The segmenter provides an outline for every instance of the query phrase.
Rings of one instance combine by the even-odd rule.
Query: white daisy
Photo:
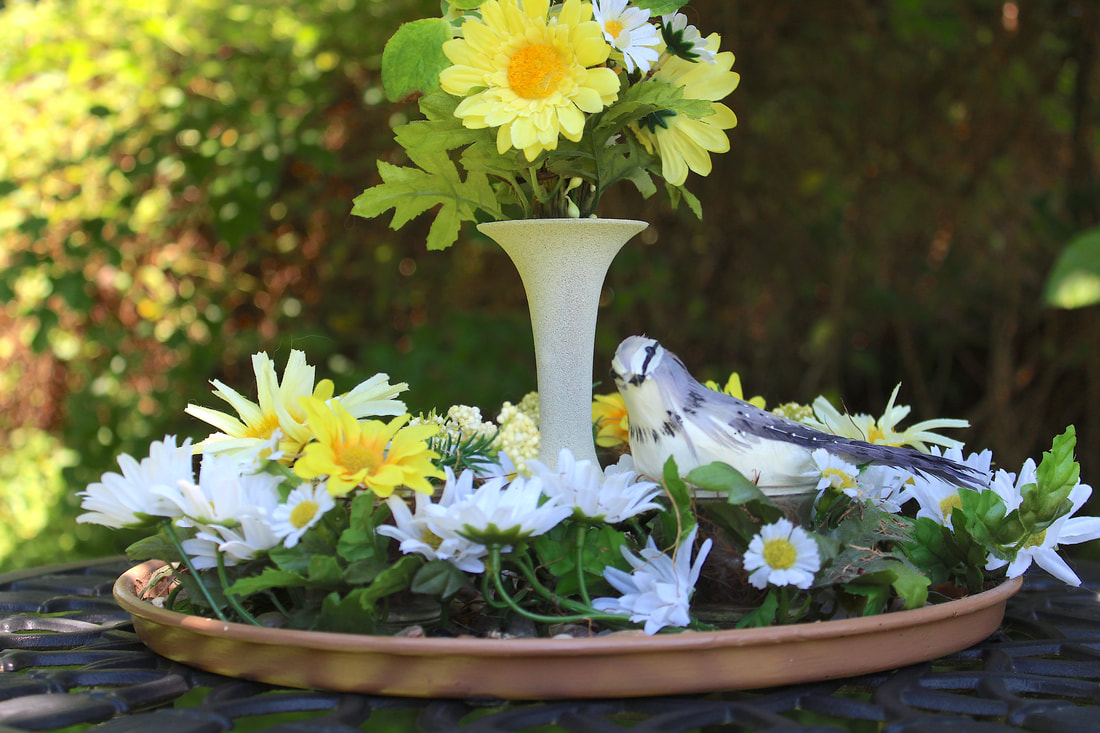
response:
[[[223,562],[227,567],[252,560],[280,543],[280,537],[275,533],[265,512],[258,512],[254,515],[250,514],[241,517],[238,525],[234,528],[215,525],[201,528],[193,538],[187,539],[182,542],[183,549],[191,559],[193,566],[198,570],[216,567],[219,551],[223,556]]]
[[[661,507],[652,501],[662,490],[656,482],[636,480],[638,475],[633,469],[632,459],[628,457],[604,471],[590,460],[577,461],[568,447],[560,451],[556,471],[536,460],[527,461],[529,470],[543,482],[543,493],[588,519],[615,524],[649,510]]]
[[[662,15],[661,34],[669,53],[689,61],[704,62],[712,64],[716,61],[714,51],[708,48],[707,38],[703,38],[695,26],[688,24],[686,15],[679,13]]]
[[[917,474],[911,476],[902,493],[901,501],[917,500],[918,505],[917,518],[926,517],[942,525],[951,526],[951,510],[961,505],[959,487],[931,476]],[[953,447],[942,451],[942,456],[969,467],[982,477],[982,483],[986,483],[1006,501],[1007,511],[1015,509],[1020,503],[1018,490],[1014,501],[1011,496],[1015,490],[1013,482],[1015,476],[1001,470],[995,478],[990,471],[992,452],[988,450],[971,454],[964,459],[961,448]],[[933,445],[931,455],[941,456],[941,450]]]
[[[622,53],[624,62],[628,72],[632,72],[637,68],[643,73],[647,73],[660,56],[656,47],[660,45],[661,38],[656,27],[649,23],[650,11],[646,9],[628,7],[628,0],[593,0],[592,4],[594,18],[600,24],[606,40],[617,50]]]
[[[324,514],[335,506],[335,501],[323,484],[314,485],[308,483],[304,483],[290,492],[286,501],[275,508],[272,515],[272,530],[283,542],[285,547],[292,548],[298,544],[304,534],[320,520]]]
[[[945,428],[969,428],[969,422],[965,420],[945,418],[921,421],[903,430],[898,431],[898,423],[911,412],[910,406],[894,404],[900,388],[900,382],[895,388],[881,417],[877,419],[867,414],[848,415],[840,413],[825,397],[820,396],[813,402],[814,418],[804,419],[804,423],[822,431],[849,438],[890,446],[910,446],[925,453],[929,451],[927,443],[937,444],[950,448],[962,448],[962,442],[931,432]]]
[[[151,491],[173,503],[178,527],[188,527],[196,524],[234,527],[244,516],[254,514],[256,507],[274,506],[278,499],[277,487],[283,478],[267,473],[248,473],[248,468],[230,456],[206,455],[203,459],[197,484],[191,480],[180,480],[176,487],[156,486]]]
[[[1092,492],[1091,486],[1078,482],[1069,495],[1072,506],[1071,510],[1044,531],[1034,536],[1018,551],[1015,559],[1010,563],[998,558],[990,557],[985,569],[992,570],[1008,565],[1006,572],[1008,578],[1014,578],[1023,574],[1034,562],[1056,577],[1071,585],[1078,586],[1082,581],[1057,552],[1059,545],[1073,544],[1100,539],[1100,517],[1072,517],[1089,499]]]
[[[98,524],[115,529],[145,525],[154,517],[178,517],[179,512],[175,504],[167,499],[165,494],[157,493],[152,490],[159,487],[170,493],[175,491],[180,482],[193,482],[191,441],[187,438],[180,446],[176,446],[176,437],[169,435],[162,441],[154,441],[150,446],[150,455],[139,462],[126,453],[117,458],[122,473],[106,472],[99,482],[90,484],[78,495],[82,497],[81,507],[87,512],[77,517],[77,522]]]
[[[624,547],[620,550],[634,570],[629,574],[613,567],[604,568],[604,577],[622,596],[618,598],[605,597],[593,599],[592,606],[598,610],[629,615],[632,622],[645,623],[644,632],[651,635],[666,626],[686,626],[690,621],[690,598],[712,544],[710,538],[703,542],[693,562],[691,554],[698,527],[694,527],[671,558],[657,550],[653,537],[648,538],[646,547],[636,557]]]
[[[552,499],[542,502],[542,482],[538,479],[517,477],[510,484],[501,478],[490,479],[470,494],[458,499],[439,516],[433,519],[432,525],[446,532],[453,532],[473,542],[486,545],[507,545],[545,533],[570,515],[571,509]]]
[[[379,534],[398,540],[400,552],[406,554],[418,553],[430,560],[435,559],[448,561],[460,570],[471,573],[484,573],[483,559],[489,552],[485,546],[466,539],[453,530],[444,529],[434,522],[435,518],[445,515],[455,501],[473,494],[472,483],[475,476],[475,471],[466,470],[456,479],[452,470],[447,466],[445,485],[438,503],[432,503],[429,497],[420,493],[415,494],[415,511],[410,512],[406,503],[399,497],[392,495],[387,499],[395,525],[382,525],[377,530]]]
[[[848,462],[824,449],[817,449],[811,453],[811,457],[815,464],[815,470],[803,474],[808,478],[818,477],[816,489],[819,493],[829,488],[833,488],[845,492],[856,489],[859,471],[857,466]]]
[[[749,581],[754,587],[764,589],[769,583],[776,586],[793,585],[806,590],[813,583],[814,575],[820,568],[821,562],[817,544],[809,534],[786,519],[781,519],[774,523],[766,526],[752,539],[744,558],[744,568],[751,571]]]

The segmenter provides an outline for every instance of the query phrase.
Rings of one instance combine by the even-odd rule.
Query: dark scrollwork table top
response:
[[[881,731],[885,733],[994,733],[999,730],[1074,733],[1100,730],[1100,566],[1079,564],[1084,586],[1073,589],[1039,571],[1028,576],[1022,591],[1010,600],[1003,627],[985,642],[945,658],[880,674],[765,690],[656,698],[509,703],[496,700],[429,700],[295,690],[224,678],[171,662],[145,649],[111,595],[111,585],[128,564],[122,557],[21,571],[0,576],[0,733],[31,730],[112,733],[218,733],[222,731],[266,731],[270,733],[330,733],[411,731],[485,733],[508,731],[660,732],[707,731]]]

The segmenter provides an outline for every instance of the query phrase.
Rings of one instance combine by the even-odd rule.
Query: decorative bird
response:
[[[620,344],[613,359],[611,373],[627,407],[631,450],[637,471],[659,479],[669,455],[673,457],[682,476],[694,468],[718,461],[729,464],[768,494],[781,495],[810,490],[817,484],[811,452],[821,448],[857,465],[880,464],[930,476],[955,484],[978,489],[986,487],[981,476],[969,467],[947,459],[906,448],[880,445],[829,434],[758,408],[742,400],[707,388],[693,378],[681,360],[651,338],[631,335]]]

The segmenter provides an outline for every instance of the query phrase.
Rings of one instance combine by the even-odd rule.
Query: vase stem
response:
[[[592,423],[592,372],[596,318],[604,278],[612,260],[627,241],[649,225],[641,221],[608,219],[532,219],[481,224],[478,228],[501,246],[513,261],[522,279],[529,303],[536,355],[541,440],[539,457],[547,466],[556,466],[560,449],[569,448],[577,460],[596,460]]]

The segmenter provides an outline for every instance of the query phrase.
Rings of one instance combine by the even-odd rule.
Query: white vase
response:
[[[604,278],[611,261],[629,239],[649,226],[646,222],[615,219],[533,219],[484,223],[477,228],[500,245],[512,259],[522,279],[529,305],[535,344],[541,437],[539,459],[549,466],[556,466],[560,449],[569,447],[577,460],[596,460],[591,414],[593,350],[597,312]]]

